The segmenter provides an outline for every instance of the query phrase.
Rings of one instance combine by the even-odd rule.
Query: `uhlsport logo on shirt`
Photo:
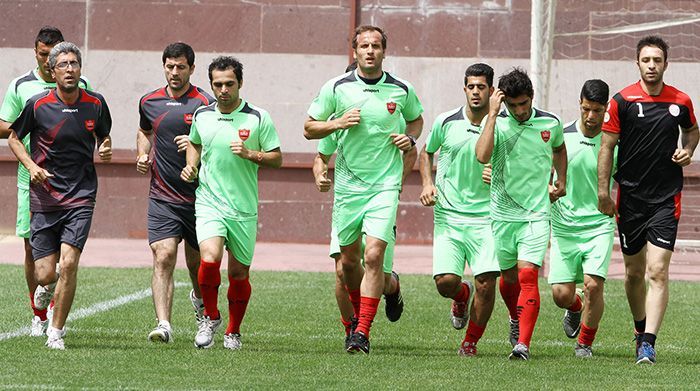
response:
[[[541,137],[545,143],[549,141],[551,136],[551,132],[548,130],[545,130],[541,131]]]
[[[393,115],[396,109],[396,103],[394,102],[389,102],[386,104],[388,112]]]
[[[189,125],[193,124],[192,123],[193,114],[191,113],[185,113],[184,116],[184,122]]]
[[[248,139],[250,134],[250,130],[248,129],[239,129],[238,131],[239,137],[242,141],[246,141]]]
[[[93,120],[84,120],[85,128],[89,131],[93,131],[95,126],[95,121]]]

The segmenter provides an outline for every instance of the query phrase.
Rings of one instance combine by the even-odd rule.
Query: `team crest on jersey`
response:
[[[84,120],[85,128],[89,131],[93,131],[95,127],[95,120]]]
[[[545,130],[541,131],[541,137],[545,143],[549,141],[551,136],[551,132],[548,130]]]
[[[242,141],[246,141],[248,139],[250,134],[250,130],[248,129],[239,129],[238,131],[239,137]]]
[[[192,113],[188,113],[184,114],[184,122],[189,125],[193,124],[192,123],[193,115]]]
[[[397,106],[395,102],[389,102],[386,104],[388,112],[393,115],[396,109],[396,105]]]
[[[677,104],[673,104],[669,106],[669,112],[673,117],[677,117],[680,113],[680,108]]]

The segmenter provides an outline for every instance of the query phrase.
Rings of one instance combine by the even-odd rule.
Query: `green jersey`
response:
[[[262,109],[248,104],[244,99],[232,113],[226,114],[220,112],[215,102],[207,106],[203,106],[196,110],[193,116],[189,138],[192,143],[201,146],[201,166],[199,174],[199,185],[196,191],[196,203],[202,203],[214,207],[226,217],[237,220],[249,220],[257,218],[258,204],[258,164],[233,154],[230,148],[231,143],[235,141],[243,141],[247,150],[268,152],[280,147],[280,141],[274,125],[268,113]]]
[[[484,166],[476,160],[475,145],[481,133],[480,126],[471,124],[466,114],[464,106],[454,110],[440,114],[435,121],[426,143],[426,151],[432,155],[439,150],[436,179],[435,183],[438,194],[434,211],[434,220],[441,223],[456,224],[488,220],[489,214],[489,186],[483,182],[482,177]]]
[[[499,114],[496,121],[493,153],[491,158],[492,166],[491,197],[491,220],[517,222],[550,220],[550,203],[548,193],[548,185],[551,176],[553,149],[564,144],[562,122],[554,115],[533,107],[531,116],[527,121],[519,122],[506,110]]]
[[[333,116],[337,118],[353,108],[361,109],[359,124],[348,129],[336,131],[337,137],[337,156],[335,166],[336,192],[355,193],[364,193],[369,191],[400,190],[402,174],[402,159],[400,150],[393,144],[390,134],[402,132],[401,122],[415,120],[424,112],[412,86],[408,82],[398,79],[385,71],[377,82],[368,84],[353,71],[330,80],[324,85],[308,110],[308,115],[316,120],[325,121]]]
[[[566,125],[564,129],[564,138],[567,148],[568,163],[567,174],[566,195],[555,202],[552,206],[552,231],[555,236],[574,236],[586,239],[593,236],[614,231],[614,219],[599,212],[598,207],[598,190],[597,163],[602,137],[602,132],[592,138],[586,137],[581,130],[579,120]],[[612,173],[615,172],[617,149],[615,149]]]
[[[0,108],[0,120],[10,123],[13,123],[20,115],[27,101],[33,96],[45,91],[56,87],[55,82],[47,82],[42,79],[37,68],[27,73],[12,80],[8,86],[4,99]],[[21,164],[19,164],[17,174],[17,187],[24,189],[29,189],[30,176],[28,170]],[[86,78],[81,77],[79,83],[79,87],[89,90],[93,90]],[[22,141],[28,153],[30,152],[30,139],[28,135],[22,139]]]

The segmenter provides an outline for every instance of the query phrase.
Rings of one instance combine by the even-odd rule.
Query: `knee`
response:
[[[584,290],[586,298],[591,299],[597,298],[602,296],[604,287],[604,281],[599,281],[595,279],[587,279],[584,283]]]
[[[77,275],[78,263],[78,259],[62,258],[60,261],[60,271],[61,275],[65,276],[69,276],[73,277]]]
[[[156,270],[163,271],[168,271],[173,269],[175,265],[176,258],[176,254],[166,250],[158,250],[154,252],[154,266]]]
[[[476,276],[475,279],[475,285],[476,295],[486,301],[491,300],[495,297],[495,292],[496,278],[491,276]]]
[[[453,297],[454,293],[459,287],[462,279],[457,276],[444,275],[435,277],[435,282],[438,293],[442,296],[448,298]]]
[[[344,280],[344,274],[342,264],[341,262],[337,261],[335,270],[336,282],[342,284]]]
[[[574,295],[574,291],[561,286],[553,285],[552,288],[552,297],[555,304],[560,308],[566,308],[570,307],[573,303]]]
[[[512,268],[507,270],[503,270],[501,273],[501,277],[506,284],[510,285],[519,283],[519,280],[517,267]]]
[[[370,248],[366,249],[365,256],[365,266],[369,268],[370,267],[381,267],[383,262],[383,257],[384,253],[383,249],[382,249],[377,246]]]
[[[648,272],[650,283],[663,284],[667,283],[668,279],[668,269],[663,265],[649,265]]]

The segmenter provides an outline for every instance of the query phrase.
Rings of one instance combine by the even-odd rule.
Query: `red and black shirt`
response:
[[[644,92],[640,81],[623,89],[610,100],[602,129],[607,132],[619,134],[618,157],[618,170],[613,176],[625,194],[637,199],[654,203],[663,201],[682,191],[683,179],[682,168],[672,161],[672,156],[678,147],[679,127],[687,129],[696,123],[692,103],[688,95],[669,85],[664,85],[659,95],[651,96]]]
[[[139,106],[140,120],[140,129],[154,132],[153,152],[154,156],[153,161],[149,197],[155,199],[178,204],[194,204],[195,192],[198,185],[197,180],[189,184],[180,178],[181,169],[186,165],[185,152],[178,153],[174,138],[179,135],[189,135],[193,112],[201,106],[207,106],[215,100],[198,87],[192,86],[187,92],[177,99],[170,96],[167,91],[167,87],[160,88],[145,95],[141,98]]]
[[[11,126],[20,140],[30,134],[30,148],[32,160],[40,167],[54,175],[41,184],[30,184],[30,211],[35,212],[49,212],[74,208],[82,206],[94,206],[97,189],[97,177],[93,160],[96,138],[101,139],[109,135],[112,123],[109,109],[102,95],[79,88],[79,98],[72,104],[65,104],[59,97],[54,89],[38,94],[29,99],[20,115]]]

